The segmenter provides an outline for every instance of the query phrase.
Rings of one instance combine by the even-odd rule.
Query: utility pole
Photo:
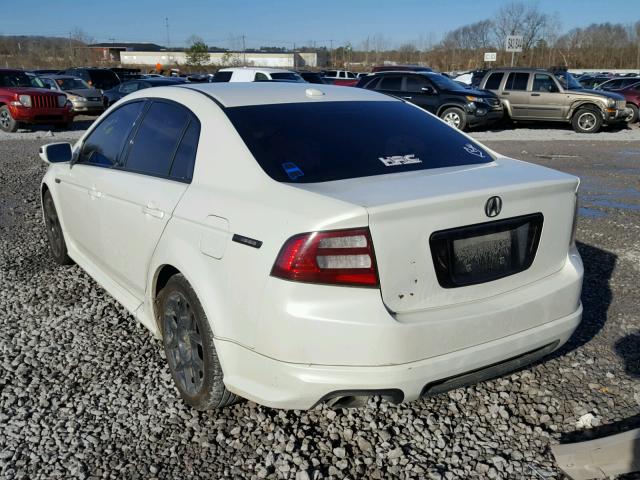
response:
[[[246,66],[246,53],[245,40],[245,36],[243,33],[242,37],[242,41],[243,57],[243,66],[247,67]]]
[[[332,68],[334,66],[333,49],[333,40],[330,40],[330,52],[331,64]]]
[[[170,48],[170,41],[169,26],[169,22],[168,17],[165,17],[166,38],[166,47],[168,51]]]

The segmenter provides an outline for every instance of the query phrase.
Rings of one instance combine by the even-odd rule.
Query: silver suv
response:
[[[567,71],[552,72],[541,69],[522,68],[489,70],[478,87],[494,92],[502,101],[507,116],[513,120],[528,121],[553,121],[570,122],[577,133],[595,133],[604,125],[623,123],[629,114],[624,97],[612,92],[585,90]]]

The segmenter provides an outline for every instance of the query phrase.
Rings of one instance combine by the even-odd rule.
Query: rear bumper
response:
[[[582,263],[577,252],[573,247],[562,270],[531,284],[482,300],[402,314],[393,314],[384,307],[379,290],[317,286],[272,279],[260,316],[252,330],[255,336],[251,349],[230,340],[216,338],[216,345],[225,375],[225,384],[234,393],[271,407],[307,409],[334,391],[400,389],[402,400],[409,401],[419,398],[425,386],[509,360],[552,344],[557,348],[567,340],[580,322],[582,310],[580,301],[583,273]]]
[[[283,362],[263,356],[231,342],[219,340],[216,344],[219,357],[224,358],[225,382],[228,389],[244,397],[266,406],[288,409],[308,409],[337,392],[369,391],[375,393],[402,391],[401,400],[406,402],[415,400],[424,394],[437,393],[437,389],[430,388],[454,377],[491,366],[502,365],[507,368],[486,371],[488,375],[475,377],[478,381],[524,365],[517,359],[525,359],[525,364],[537,359],[536,352],[549,353],[563,345],[581,322],[582,310],[581,304],[576,311],[569,315],[535,328],[466,349],[408,364],[388,366],[361,367],[305,365]],[[505,361],[513,358],[512,363]]]

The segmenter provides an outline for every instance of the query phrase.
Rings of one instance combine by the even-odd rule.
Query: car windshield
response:
[[[87,83],[80,79],[74,78],[60,78],[55,80],[58,85],[62,90],[85,89],[91,88]]]
[[[575,78],[572,74],[566,71],[556,72],[553,74],[565,90],[579,90],[584,88]]]
[[[47,87],[43,81],[39,78],[35,76],[31,77],[30,76],[31,82],[31,86],[38,88],[47,88]]]
[[[487,163],[493,158],[481,147],[437,118],[412,105],[397,101],[345,101],[341,102],[303,103],[257,105],[227,108],[225,112],[263,170],[273,179],[282,182],[311,183],[446,167]]]
[[[281,73],[275,72],[277,73],[271,73],[271,78],[275,80],[284,80],[300,82],[303,81],[301,77],[297,74],[292,72],[279,72]]]
[[[34,87],[31,78],[22,72],[0,72],[0,86],[5,87]]]
[[[440,89],[446,90],[463,91],[466,89],[462,86],[449,78],[439,74],[434,74],[426,76]]]

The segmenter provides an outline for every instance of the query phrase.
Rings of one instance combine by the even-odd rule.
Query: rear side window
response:
[[[272,79],[277,80],[301,81],[301,77],[298,74],[291,72],[275,72],[271,74]]]
[[[190,119],[190,112],[183,107],[172,103],[154,101],[145,115],[136,133],[128,153],[125,170],[156,176],[168,177],[172,163],[179,142]]]
[[[195,161],[200,133],[200,123],[193,117],[181,141],[172,164],[170,173],[170,177],[181,181],[190,181],[192,177]]]
[[[379,90],[396,91],[401,91],[402,80],[402,76],[383,76],[380,82],[375,89]]]
[[[505,86],[505,90],[511,90],[526,91],[529,75],[528,73],[521,73],[511,72],[508,77]]]
[[[490,74],[488,79],[484,88],[490,90],[498,90],[499,88],[504,75],[502,72],[496,72]]]
[[[88,136],[83,145],[79,160],[80,162],[94,165],[110,167],[118,163],[118,158],[126,140],[129,136],[132,129],[141,112],[144,102],[140,101],[126,104],[111,113],[105,118],[100,123]]]
[[[272,178],[281,182],[312,183],[436,168],[492,162],[490,155],[481,147],[441,121],[418,108],[400,101],[347,101],[341,102],[304,103],[260,105],[226,108],[225,112],[263,170]]]
[[[267,81],[270,79],[265,74],[261,72],[257,72],[255,75],[254,81]]]

